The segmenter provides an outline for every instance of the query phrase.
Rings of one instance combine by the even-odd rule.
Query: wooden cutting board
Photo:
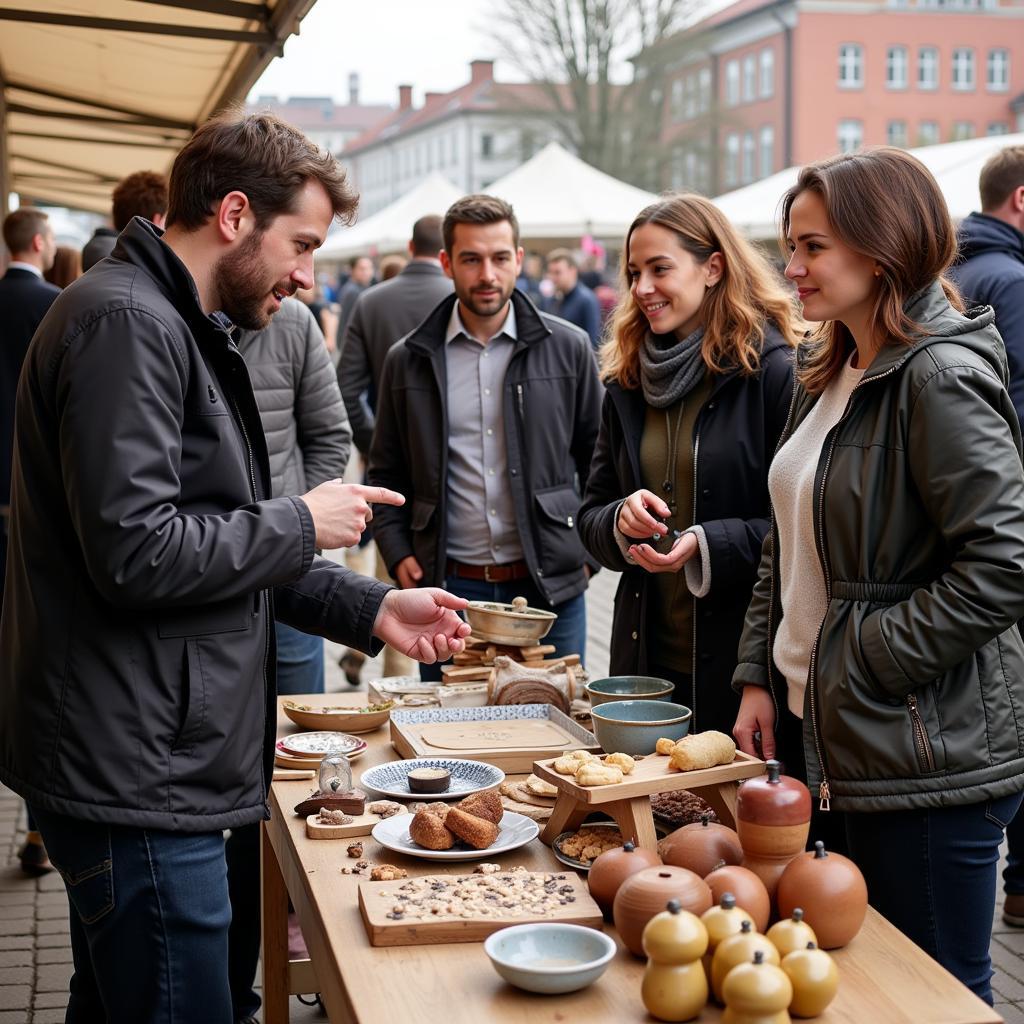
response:
[[[601,929],[602,913],[590,895],[585,881],[571,869],[557,872],[532,872],[530,877],[543,879],[556,875],[558,888],[571,887],[572,902],[556,906],[542,915],[525,912],[515,917],[437,917],[396,920],[389,916],[398,902],[397,896],[405,880],[389,882],[364,882],[359,885],[359,906],[372,946],[393,946],[482,941],[494,932],[511,925],[539,922],[572,923]],[[488,876],[468,875],[440,875],[435,879],[450,884],[471,879],[475,881]],[[414,880],[429,883],[435,880],[430,876]]]
[[[420,727],[419,734],[424,743],[441,750],[448,751],[534,749],[548,749],[560,751],[573,747],[575,741],[565,730],[553,722],[542,719],[519,719],[506,721],[429,723]]]
[[[309,815],[306,819],[306,834],[309,839],[320,840],[349,838],[370,835],[374,826],[382,820],[379,814],[366,813],[353,818],[352,822],[346,825],[317,823],[317,814]]]

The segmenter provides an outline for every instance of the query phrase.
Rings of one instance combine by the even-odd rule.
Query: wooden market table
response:
[[[534,996],[507,985],[494,971],[480,943],[371,947],[357,903],[358,876],[342,875],[339,868],[352,862],[346,856],[347,841],[315,841],[305,838],[305,820],[291,809],[315,787],[309,780],[273,782],[270,793],[271,819],[262,829],[263,1015],[264,1024],[287,1024],[289,991],[319,991],[332,1024],[523,1024],[652,1022],[639,997],[643,963],[622,948],[599,981],[582,991],[560,996]],[[824,1024],[997,1024],[1003,1019],[869,907],[864,927],[850,946],[834,954],[840,973],[840,990],[833,1004],[816,1020]],[[387,851],[366,836],[363,857],[375,863],[393,863],[416,875],[472,872],[473,862],[451,863],[407,857]],[[490,858],[508,868],[522,864],[530,870],[568,871],[538,839],[520,850]],[[310,951],[312,969],[291,968],[287,958],[287,913],[290,896]],[[352,764],[355,783],[367,768],[395,758],[386,727],[364,736],[369,749]],[[698,1017],[700,1024],[720,1022],[722,1009],[710,1004]],[[280,714],[278,735],[301,731]],[[338,703],[357,704],[356,695],[339,695]]]

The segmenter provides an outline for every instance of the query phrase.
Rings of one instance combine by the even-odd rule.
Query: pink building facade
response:
[[[887,144],[909,147],[1024,130],[1024,0],[739,0],[639,58],[661,60],[670,69],[664,99],[662,136],[668,155],[665,185],[717,194],[759,179],[784,168],[864,145]]]

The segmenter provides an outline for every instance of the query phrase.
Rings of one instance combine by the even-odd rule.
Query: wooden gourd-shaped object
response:
[[[793,987],[793,996],[789,1008],[791,1015],[805,1018],[819,1016],[832,1001],[837,991],[839,978],[838,970],[832,957],[810,941],[806,947],[792,952],[783,957],[781,964],[782,970],[788,975]]]
[[[769,760],[767,764],[767,776],[748,780],[739,787],[736,812],[737,830],[744,854],[743,865],[759,876],[773,901],[779,879],[791,860],[806,848],[811,814],[811,798],[807,787],[796,779],[780,775],[779,761]]]
[[[749,921],[743,921],[740,932],[724,939],[718,944],[712,959],[711,985],[715,1000],[723,1002],[723,985],[727,975],[737,965],[751,962],[759,951],[767,962],[776,966],[781,962],[777,950],[767,937],[754,931]]]
[[[855,937],[862,925],[866,914],[868,895],[865,880],[854,862],[841,855],[827,852],[822,842],[817,840],[813,851],[802,854],[793,860],[780,878],[777,894],[777,903],[780,915],[789,916],[796,907],[802,907],[805,921],[814,929],[818,945],[823,949],[835,949],[846,945]]]
[[[817,937],[814,931],[807,922],[803,920],[804,914],[803,909],[798,907],[793,909],[791,916],[787,918],[782,918],[769,929],[765,936],[774,944],[783,960],[790,952],[806,949],[808,943],[817,945]]]
[[[655,915],[644,928],[641,945],[649,959],[643,976],[641,994],[644,1005],[653,1016],[664,1021],[688,1021],[696,1017],[707,1004],[708,986],[701,958],[708,946],[708,933],[700,918],[682,909],[678,900],[670,900],[665,911]]]
[[[627,949],[636,956],[643,956],[642,936],[645,926],[654,916],[665,908],[669,900],[678,900],[682,909],[687,910],[698,917],[711,907],[710,889],[697,874],[682,868],[662,866],[647,868],[630,876],[620,885],[613,902],[613,919],[619,935]]]
[[[793,988],[789,978],[779,967],[765,961],[763,953],[759,951],[754,954],[752,961],[734,967],[725,980],[723,991],[726,1008],[722,1017],[723,1024],[791,1024],[788,1007],[792,999]]]
[[[642,848],[637,849],[632,842],[627,841],[622,847],[611,849],[599,855],[592,863],[588,877],[588,888],[595,901],[601,909],[606,919],[611,920],[613,903],[618,890],[624,881],[634,874],[647,868],[660,865],[662,861],[655,851]]]
[[[763,932],[767,929],[770,918],[771,902],[766,888],[758,876],[748,869],[738,865],[727,865],[723,864],[704,877],[711,891],[713,900],[719,902],[726,891],[734,894],[738,906],[751,915],[755,931]]]
[[[714,952],[721,941],[741,931],[743,922],[748,920],[755,929],[757,929],[751,915],[737,905],[736,897],[729,891],[722,895],[718,905],[711,908],[702,915],[701,919],[707,930],[709,938],[708,949],[703,958],[705,971],[710,983],[711,973],[711,964]]]
[[[672,832],[658,843],[658,852],[664,863],[689,869],[703,877],[722,861],[728,864],[740,864],[744,853],[737,834],[733,829],[719,823],[711,823],[709,815],[704,815],[700,821],[686,825]]]

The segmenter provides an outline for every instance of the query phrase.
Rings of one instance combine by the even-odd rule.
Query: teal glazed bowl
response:
[[[604,752],[621,752],[633,755],[646,755],[654,752],[658,738],[666,737],[675,741],[686,735],[689,729],[692,712],[687,706],[659,700],[624,700],[605,703],[592,710],[593,731]]]
[[[675,687],[670,681],[654,677],[628,675],[597,679],[584,686],[590,697],[592,706],[597,706],[608,702],[627,700],[649,700],[670,701]]]
[[[576,991],[593,983],[605,970],[616,953],[615,941],[600,930],[577,925],[553,923],[537,923],[505,928],[489,936],[484,943],[485,951],[498,974],[512,985],[530,992],[552,995]]]

